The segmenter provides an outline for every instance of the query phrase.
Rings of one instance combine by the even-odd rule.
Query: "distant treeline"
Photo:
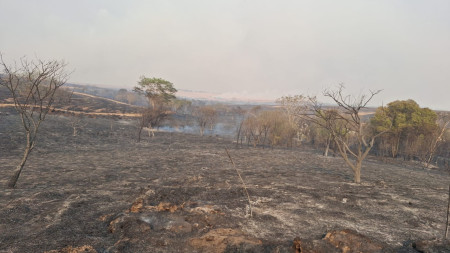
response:
[[[176,119],[183,118],[186,125],[193,125],[198,128],[201,135],[206,129],[210,133],[214,133],[215,126],[219,124],[233,125],[236,129],[235,141],[237,145],[244,145],[263,148],[284,147],[292,148],[304,145],[310,145],[323,150],[324,155],[334,155],[338,153],[333,137],[328,130],[319,125],[304,119],[301,115],[306,109],[303,104],[295,104],[302,101],[280,101],[279,106],[261,106],[214,104],[210,102],[192,100],[176,99],[171,101],[168,105]],[[430,164],[434,164],[448,166],[450,157],[450,147],[449,112],[437,112],[427,108],[422,108],[413,100],[391,102],[386,106],[378,108],[374,113],[366,110],[365,114],[361,116],[365,130],[370,135],[381,134],[375,141],[370,153],[380,157],[401,158],[405,160],[415,160]],[[148,106],[148,100],[134,91],[128,91],[124,89],[110,89],[84,85],[68,84],[75,91],[113,99],[133,105]],[[349,145],[357,145],[356,135],[351,130],[343,134],[348,140]],[[165,124],[169,122],[174,125],[174,120],[170,118],[160,123]],[[339,131],[346,131],[343,123]]]

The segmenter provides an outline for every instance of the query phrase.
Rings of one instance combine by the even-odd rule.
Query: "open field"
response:
[[[158,132],[154,138],[145,137],[142,142],[136,144],[134,122],[125,120],[87,119],[88,124],[77,136],[73,136],[66,117],[50,115],[42,127],[38,145],[31,155],[14,191],[4,188],[12,169],[21,159],[23,138],[17,115],[11,114],[0,119],[0,185],[0,252],[42,252],[72,246],[90,245],[99,252],[282,252],[292,252],[292,240],[296,237],[311,241],[318,240],[329,230],[351,229],[382,243],[385,251],[417,252],[411,247],[411,242],[423,239],[443,238],[449,176],[445,170],[426,170],[412,166],[386,164],[370,159],[364,164],[361,185],[352,184],[352,174],[339,157],[322,157],[319,152],[307,148],[287,149],[235,148],[231,140],[218,137],[200,136],[178,133]],[[241,183],[225,152],[227,146],[247,185],[250,196],[253,216]]]

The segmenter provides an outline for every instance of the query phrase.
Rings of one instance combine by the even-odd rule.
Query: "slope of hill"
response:
[[[65,88],[63,93],[64,99],[54,104],[54,108],[51,113],[64,113],[81,114],[93,116],[124,116],[135,117],[140,107],[111,99],[93,95],[74,91],[72,91],[68,88]],[[0,87],[0,107],[14,107],[13,101],[9,94],[9,92],[5,87]]]
[[[244,104],[267,105],[275,104],[275,100],[267,99],[245,96],[245,95],[218,93],[210,92],[179,89],[176,95],[178,98],[190,100],[197,100],[211,102],[229,103],[236,104]],[[74,91],[78,92],[112,99],[115,98],[118,93],[119,89],[100,87],[99,86],[69,83],[65,85]],[[143,102],[141,100],[139,104]]]

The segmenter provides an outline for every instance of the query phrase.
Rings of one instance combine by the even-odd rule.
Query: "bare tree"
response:
[[[208,125],[212,131],[213,128],[216,123],[218,115],[217,111],[214,107],[210,106],[200,106],[202,107],[198,107],[194,110],[193,115],[200,129],[200,135],[203,136],[205,129]]]
[[[336,90],[324,90],[323,95],[332,99],[337,104],[337,108],[326,109],[320,104],[315,97],[310,97],[310,112],[301,115],[328,131],[337,147],[339,153],[345,161],[348,166],[352,169],[354,176],[354,183],[361,183],[361,171],[362,163],[373,146],[376,138],[385,132],[381,132],[376,134],[370,129],[370,125],[362,121],[360,113],[362,109],[366,107],[373,97],[378,94],[382,90],[372,91],[367,95],[353,96],[344,94],[344,86],[340,85]]]
[[[163,106],[161,106],[163,105],[152,108],[144,108],[142,109],[141,114],[138,120],[138,135],[137,142],[140,142],[142,130],[145,128],[149,128],[149,135],[155,136],[154,135],[153,128],[159,126],[162,120],[168,116],[169,115],[169,111],[165,110]]]
[[[440,112],[438,121],[439,123],[439,127],[435,129],[435,130],[432,134],[431,138],[431,142],[429,146],[426,155],[425,166],[427,169],[430,165],[439,145],[444,141],[444,135],[447,130],[448,132],[448,127],[450,123],[450,115],[442,113],[441,114]]]
[[[307,109],[308,98],[302,95],[297,95],[293,96],[284,96],[278,99],[277,101],[281,106],[287,116],[292,128],[295,129],[297,138],[297,143],[299,143],[305,134],[308,130],[308,125],[305,121],[300,115],[304,113]]]
[[[71,116],[69,116],[69,124],[70,126],[73,130],[73,136],[77,136],[78,134],[78,130],[83,128],[88,124],[85,121],[84,117],[80,114],[74,114]]]
[[[263,130],[261,122],[259,115],[255,114],[250,114],[244,121],[242,126],[244,135],[246,136],[247,144],[248,145],[252,142],[255,149],[257,145],[260,144],[263,137]]]
[[[8,183],[8,187],[14,188],[23,169],[29,155],[36,145],[39,127],[45,119],[47,114],[52,110],[52,106],[55,101],[57,90],[66,82],[68,75],[65,70],[66,64],[62,61],[44,61],[39,59],[31,60],[22,57],[19,62],[11,66],[5,63],[2,55],[0,53],[0,64],[3,70],[0,80],[0,85],[6,87],[9,91],[13,99],[15,108],[20,116],[22,125],[25,131],[26,139],[26,143],[22,159],[15,169],[13,175]]]
[[[239,107],[234,108],[233,118],[235,114],[237,119],[238,125],[236,131],[236,147],[238,147],[240,139],[241,141],[241,146],[242,144],[242,140],[241,133],[243,124],[245,120],[245,116],[247,112],[247,111],[238,106]]]

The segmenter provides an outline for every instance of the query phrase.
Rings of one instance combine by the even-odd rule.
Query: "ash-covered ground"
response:
[[[305,147],[292,149],[267,149],[247,147],[236,148],[231,139],[179,133],[159,132],[152,138],[145,136],[140,143],[136,143],[134,122],[130,120],[85,119],[88,124],[74,137],[67,117],[50,115],[42,127],[36,149],[32,152],[15,190],[5,189],[6,183],[22,155],[23,131],[16,115],[11,114],[0,118],[0,252],[41,252],[88,245],[98,252],[291,252],[293,239],[297,237],[307,240],[319,240],[330,230],[350,229],[382,243],[385,251],[415,252],[411,242],[425,239],[442,238],[445,229],[449,176],[446,170],[424,169],[418,166],[387,164],[370,158],[365,161],[362,172],[362,184],[353,184],[351,171],[339,157],[323,157],[320,152]],[[229,151],[247,186],[251,201],[249,205],[243,186],[224,149]]]

